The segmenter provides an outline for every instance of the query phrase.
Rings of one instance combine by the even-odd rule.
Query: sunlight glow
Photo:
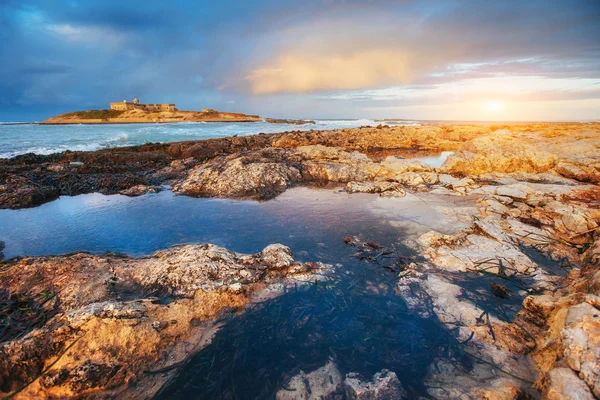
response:
[[[482,104],[482,108],[486,111],[492,113],[496,113],[501,112],[504,108],[504,102],[500,101],[489,101],[491,102],[486,102]]]

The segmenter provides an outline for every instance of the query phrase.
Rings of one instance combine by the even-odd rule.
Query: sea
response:
[[[367,119],[331,120],[319,120],[314,124],[297,125],[291,124],[278,124],[263,122],[195,122],[143,124],[108,124],[42,125],[34,123],[0,123],[0,158],[9,158],[28,153],[47,154],[62,152],[66,150],[79,151],[91,151],[104,148],[129,146],[160,142],[163,143],[235,136],[244,136],[262,133],[271,133],[298,130],[321,130],[350,128],[370,125],[375,126],[381,123],[392,125],[405,125],[412,126],[419,125],[418,121],[396,120],[390,123]]]

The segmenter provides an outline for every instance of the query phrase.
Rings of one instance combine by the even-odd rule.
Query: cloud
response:
[[[431,103],[490,94],[494,91],[467,92],[459,83],[508,77],[522,77],[520,82],[540,83],[538,77],[569,80],[559,88],[543,86],[528,88],[527,98],[595,98],[596,92],[577,87],[577,79],[600,79],[600,3],[596,0],[547,0],[487,2],[476,0],[375,0],[371,1],[349,0],[266,0],[252,3],[241,0],[208,3],[183,0],[160,2],[109,0],[98,2],[43,0],[0,0],[0,104],[0,119],[17,109],[40,118],[61,111],[103,107],[111,100],[140,96],[147,101],[175,101],[181,109],[217,108],[234,98],[237,110],[264,115],[307,118],[369,116],[370,107]]]
[[[322,90],[343,89],[355,89],[408,82],[414,78],[413,61],[409,55],[386,49],[357,50],[349,54],[333,55],[286,54],[281,56],[269,67],[252,70],[246,78],[250,83],[253,94],[265,94],[283,92],[310,92]]]
[[[83,26],[85,25],[76,26],[69,24],[60,24],[58,25],[47,25],[46,30],[51,33],[56,35],[65,40],[77,43],[90,43],[108,46],[113,46],[124,41],[127,38],[125,34],[105,27],[91,26]]]
[[[244,74],[246,85],[237,85],[238,90],[249,89],[253,94],[298,93],[368,89],[419,82],[427,84],[443,81],[457,81],[466,77],[489,77],[511,74],[563,77],[600,77],[600,44],[591,38],[600,34],[600,27],[590,15],[600,16],[600,6],[591,2],[576,0],[579,6],[566,8],[558,2],[550,1],[533,5],[511,2],[490,3],[485,6],[473,1],[430,2],[430,8],[397,10],[392,7],[385,11],[375,4],[325,18],[321,16],[281,29],[261,38],[255,48],[254,62],[243,64],[245,71],[233,71],[235,75]]]

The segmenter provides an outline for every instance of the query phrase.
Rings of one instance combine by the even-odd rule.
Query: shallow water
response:
[[[240,313],[228,316],[211,344],[195,356],[171,384],[160,393],[159,398],[238,399],[272,398],[278,388],[301,369],[307,372],[323,366],[329,358],[335,361],[342,373],[358,372],[368,377],[384,368],[394,371],[413,396],[424,394],[423,380],[437,357],[449,357],[469,365],[456,351],[457,343],[436,319],[424,319],[410,313],[402,298],[395,294],[398,273],[382,267],[393,264],[397,256],[415,257],[403,244],[409,234],[405,225],[389,222],[401,220],[411,199],[385,199],[369,194],[349,194],[331,189],[295,188],[270,201],[262,202],[215,199],[197,199],[173,195],[170,191],[133,198],[92,194],[62,198],[33,209],[0,211],[3,228],[0,237],[6,243],[6,256],[54,254],[83,250],[99,253],[110,251],[142,255],[179,243],[209,242],[242,252],[257,252],[272,242],[289,245],[298,261],[321,261],[335,266],[331,280],[294,289]],[[377,243],[393,252],[377,263],[354,258],[356,248],[343,242],[346,236]]]
[[[7,158],[30,152],[41,154],[48,154],[67,150],[80,151],[96,150],[102,148],[138,145],[150,142],[170,142],[225,137],[236,135],[243,136],[260,133],[270,133],[297,130],[314,130],[348,128],[376,124],[371,120],[359,119],[355,120],[320,120],[313,124],[299,125],[258,122],[236,123],[216,123],[194,122],[159,124],[119,124],[97,125],[48,125],[26,124],[0,124],[0,158]],[[405,121],[400,125],[416,125],[415,121]]]
[[[414,160],[417,160],[423,162],[423,163],[435,168],[440,168],[444,163],[450,155],[454,154],[454,152],[452,151],[444,151],[439,154],[440,155],[429,157],[414,158]]]
[[[81,250],[99,253],[107,251],[122,252],[134,256],[145,255],[176,244],[187,243],[214,243],[239,252],[257,252],[270,243],[279,242],[293,247],[300,252],[313,251],[316,246],[324,251],[331,239],[362,233],[367,227],[375,235],[393,240],[400,233],[368,209],[380,201],[378,196],[360,194],[350,195],[332,190],[296,188],[268,202],[242,201],[223,199],[198,199],[175,195],[169,191],[133,198],[120,195],[107,196],[96,193],[72,197],[64,196],[57,200],[35,208],[16,210],[0,210],[2,225],[0,239],[6,243],[5,256],[61,254]]]

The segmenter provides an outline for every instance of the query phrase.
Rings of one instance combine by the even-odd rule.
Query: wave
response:
[[[337,125],[351,125],[356,126],[371,125],[376,124],[376,120],[366,119],[350,119],[346,120],[315,120],[316,125],[334,126]]]
[[[104,146],[98,143],[93,144],[79,145],[62,145],[54,147],[31,147],[24,149],[16,150],[8,152],[0,153],[0,158],[10,158],[25,154],[32,153],[40,155],[46,155],[63,152],[67,150],[74,151],[91,151],[98,150],[109,146]]]

